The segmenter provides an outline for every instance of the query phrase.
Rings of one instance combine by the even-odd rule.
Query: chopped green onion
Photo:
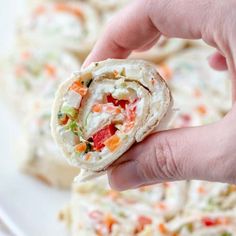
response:
[[[61,109],[61,113],[64,113],[70,117],[70,118],[75,119],[77,118],[78,112],[75,108],[67,106],[63,106]]]

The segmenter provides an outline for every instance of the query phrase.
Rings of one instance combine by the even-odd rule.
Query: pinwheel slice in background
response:
[[[236,186],[224,183],[214,183],[202,181],[191,181],[188,194],[188,200],[184,209],[187,215],[193,212],[223,212],[232,211],[236,209]]]
[[[100,26],[99,19],[95,10],[86,3],[84,3],[77,1],[60,1],[56,2],[52,2],[36,4],[32,9],[30,9],[26,19],[20,20],[18,26],[18,32],[19,44],[48,47],[58,47],[70,50],[83,59],[91,49],[97,38],[99,31],[100,33],[99,26]]]
[[[26,112],[31,109],[30,104],[31,102],[40,97],[44,99],[53,99],[56,90],[59,85],[71,72],[80,68],[80,64],[77,59],[65,51],[54,48],[55,50],[46,49],[20,48],[22,49],[17,48],[9,57],[6,62],[1,67],[1,81],[3,88],[3,96],[11,109],[15,111],[19,116],[19,112]]]
[[[68,165],[68,163],[61,157],[61,153],[58,149],[53,140],[51,135],[50,128],[51,109],[52,101],[36,100],[31,105],[31,110],[26,116],[23,127],[23,131],[21,137],[19,137],[17,152],[17,161],[21,170],[26,173],[31,175],[50,186],[62,188],[69,188],[75,176],[79,174],[79,169]]]
[[[187,216],[177,217],[172,221],[164,225],[166,233],[162,235],[170,236],[168,235],[189,236],[234,236],[236,231],[236,216],[235,212],[219,213],[202,213],[196,214],[191,214],[191,216]]]
[[[204,48],[193,49],[189,49],[170,58],[158,66],[158,69],[161,75],[166,79],[174,97],[175,105],[179,110],[179,114],[173,123],[174,128],[175,127],[198,126],[215,122],[221,119],[231,108],[231,82],[227,72],[221,72],[213,70],[208,64],[207,57],[215,50],[209,47],[202,47]]]
[[[97,9],[102,12],[103,12],[118,10],[122,7],[129,3],[130,2],[132,1],[124,0],[118,0],[120,1],[114,0],[89,0],[90,3]]]
[[[103,177],[98,179],[84,183],[74,184],[73,188],[72,197],[69,205],[60,212],[59,217],[68,227],[72,235],[74,236],[84,232],[84,235],[97,235],[99,231],[103,235],[115,235],[119,236],[126,235],[137,235],[141,236],[158,235],[162,235],[164,222],[168,219],[169,220],[180,211],[185,202],[186,192],[187,191],[185,182],[177,182],[176,184],[168,183],[140,188],[135,190],[130,190],[122,192],[118,192],[110,189],[107,180]]]
[[[186,41],[182,39],[172,38],[165,38],[163,35],[156,44],[150,49],[146,51],[140,52],[135,52],[129,57],[134,58],[136,58],[151,61],[157,63],[158,63],[182,50],[185,46],[186,45]]]
[[[154,65],[141,60],[120,60],[110,59],[102,62],[94,63],[62,84],[57,92],[52,113],[52,133],[57,143],[63,151],[64,155],[71,164],[79,167],[96,175],[107,169],[108,166],[117,159],[125,152],[136,142],[140,142],[149,134],[160,125],[162,128],[169,119],[172,108],[172,99],[170,91],[165,82],[157,72]]]

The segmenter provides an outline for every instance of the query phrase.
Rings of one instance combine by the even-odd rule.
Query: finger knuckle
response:
[[[175,180],[180,178],[181,176],[179,169],[179,166],[176,161],[174,152],[176,144],[168,139],[166,138],[160,138],[157,143],[156,141],[155,150],[155,164],[158,170],[159,174],[160,175],[168,180]]]

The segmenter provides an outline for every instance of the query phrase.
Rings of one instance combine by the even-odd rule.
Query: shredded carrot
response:
[[[109,233],[113,232],[112,231],[112,226],[116,223],[118,222],[113,218],[114,217],[110,214],[107,214],[104,218],[104,224],[106,225],[106,229],[107,228]]]
[[[77,8],[79,7],[74,7],[65,3],[57,3],[56,5],[55,3],[55,8],[57,11],[64,12],[68,12],[75,15],[76,16],[82,19],[83,21],[84,17],[84,16],[81,10],[82,9]]]
[[[75,150],[77,152],[84,152],[86,150],[87,146],[85,143],[78,143],[80,144],[76,145]]]
[[[88,89],[83,86],[80,81],[75,81],[70,87],[69,89],[75,91],[75,92],[80,94],[81,96],[85,96],[87,93]]]
[[[121,113],[121,109],[118,107],[108,104],[104,105],[104,108],[106,112],[111,113],[117,114]]]
[[[78,90],[80,91],[78,91],[81,96],[85,96],[87,93],[88,89],[84,87],[83,87]]]
[[[230,220],[228,218],[222,217],[221,218],[217,218],[216,220],[216,224],[219,225],[225,225],[230,224]]]
[[[102,110],[102,105],[100,104],[94,104],[92,108],[92,112],[100,113]]]
[[[198,193],[202,194],[206,193],[206,189],[202,186],[201,185],[198,189]]]
[[[53,65],[47,64],[45,65],[45,69],[48,74],[48,75],[53,76],[57,75],[56,74],[56,69]]]
[[[203,105],[201,105],[197,107],[197,110],[199,114],[204,115],[207,113],[207,110],[205,106]]]
[[[161,223],[158,225],[158,230],[163,234],[168,234],[169,232],[165,225]]]
[[[121,145],[121,141],[119,137],[116,135],[114,135],[112,136],[104,142],[105,146],[112,152],[113,152]]]

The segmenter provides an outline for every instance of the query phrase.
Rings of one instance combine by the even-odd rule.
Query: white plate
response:
[[[0,214],[3,212],[7,215],[7,220],[10,224],[15,223],[19,234],[26,236],[32,235],[33,236],[50,236],[54,235],[61,236],[69,235],[63,225],[58,222],[57,217],[58,211],[69,201],[70,195],[69,191],[62,191],[48,187],[39,182],[34,179],[19,172],[16,162],[14,159],[14,150],[16,139],[20,134],[20,130],[16,123],[16,121],[5,105],[0,100],[0,184]],[[7,54],[11,48],[14,41],[14,22],[16,18],[22,11],[22,7],[24,7],[24,0],[0,0],[0,27],[1,31],[0,44],[0,56]],[[0,218],[4,218],[2,214]]]

